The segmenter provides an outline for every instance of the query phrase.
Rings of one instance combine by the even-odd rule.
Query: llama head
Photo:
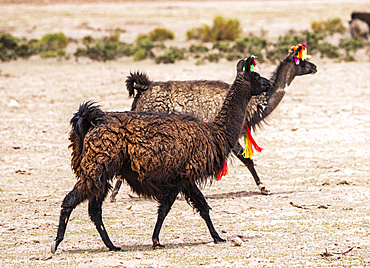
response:
[[[270,90],[272,86],[271,82],[267,79],[263,77],[262,77],[255,71],[257,70],[256,65],[255,56],[251,56],[247,58],[240,60],[237,64],[237,71],[238,75],[239,73],[243,72],[244,76],[244,79],[250,82],[251,83],[252,91],[251,90],[252,95],[258,95],[262,93],[262,92],[266,92]]]
[[[303,45],[299,44],[299,45],[292,47],[292,48],[289,52],[288,56],[286,57],[285,61],[290,63],[290,64],[294,65],[293,68],[296,76],[299,76],[309,74],[314,74],[318,71],[316,65],[306,60],[309,56],[301,56],[306,54],[302,53],[304,49],[305,51],[305,45]]]

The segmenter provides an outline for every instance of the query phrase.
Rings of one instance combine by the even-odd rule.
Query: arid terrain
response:
[[[370,64],[369,59],[346,63],[313,56],[311,60],[319,67],[315,75],[297,77],[290,86],[282,102],[269,119],[268,123],[253,135],[264,151],[255,155],[256,168],[261,179],[272,194],[268,196],[260,194],[249,171],[235,159],[231,160],[229,175],[202,190],[212,208],[211,215],[216,229],[227,242],[222,244],[213,244],[205,223],[184,200],[177,200],[165,221],[160,238],[166,249],[152,250],[151,237],[156,219],[157,203],[136,197],[125,184],[122,188],[115,203],[105,202],[103,206],[103,220],[113,242],[123,248],[124,252],[108,252],[88,215],[86,202],[73,211],[64,240],[55,255],[50,253],[50,245],[56,235],[61,203],[76,181],[71,169],[68,135],[70,128],[69,121],[81,102],[92,99],[96,101],[106,110],[129,110],[132,102],[123,82],[130,71],[143,70],[154,80],[216,79],[231,83],[235,75],[235,62],[225,61],[197,65],[191,60],[168,65],[157,65],[151,59],[134,63],[131,57],[104,63],[83,59],[76,62],[72,56],[69,60],[42,59],[38,57],[8,62],[0,62],[0,105],[1,109],[0,154],[0,267],[370,267]],[[136,1],[128,2],[82,1],[61,3],[52,1],[35,3],[27,2],[14,4],[10,1],[0,1],[0,30],[19,37],[38,38],[47,33],[62,32],[68,37],[79,38],[89,34],[97,37],[107,35],[111,29],[119,27],[124,31],[120,37],[131,42],[140,33],[146,33],[161,25],[175,32],[177,45],[185,44],[185,33],[187,29],[211,22],[215,14],[240,19],[245,34],[265,32],[268,37],[275,38],[293,28],[302,30],[310,27],[310,21],[338,17],[347,22],[353,10],[370,11],[370,1],[276,1]],[[276,67],[269,64],[259,64],[260,74],[268,78]],[[240,237],[241,245],[233,243],[236,237]]]

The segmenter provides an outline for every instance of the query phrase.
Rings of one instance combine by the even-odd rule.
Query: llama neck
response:
[[[296,75],[294,64],[294,63],[284,61],[280,63],[272,76],[270,80],[273,84],[273,88],[270,91],[271,96],[268,102],[267,108],[265,112],[266,116],[272,112],[278,105],[284,96],[285,94],[285,88],[291,84],[291,83],[294,79]]]
[[[219,130],[225,134],[227,140],[230,147],[228,148],[230,149],[234,147],[240,136],[240,133],[245,121],[246,111],[247,105],[251,97],[251,83],[244,78],[244,72],[238,74],[228,93],[221,109],[218,113],[213,122],[213,123]]]
[[[270,80],[273,82],[273,90],[276,91],[283,90],[288,86],[289,86],[294,79],[296,75],[296,70],[294,64],[296,63],[290,62],[282,61],[278,66],[276,70],[272,76]]]

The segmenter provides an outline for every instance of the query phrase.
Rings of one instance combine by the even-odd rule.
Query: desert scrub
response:
[[[317,33],[322,33],[332,35],[335,33],[343,33],[345,32],[345,28],[340,18],[335,18],[331,19],[318,21],[314,21],[311,23],[311,27],[314,32]]]
[[[153,47],[154,49],[154,44],[153,42],[148,36],[144,35],[140,34],[142,35],[138,35],[136,39],[136,45],[134,49],[135,53],[134,51],[133,57],[134,61],[138,61],[143,60],[149,57],[152,58],[154,57],[154,53],[152,51]]]
[[[175,36],[173,32],[172,31],[165,28],[155,28],[153,31],[149,32],[148,36],[153,42],[158,41],[173,40]]]
[[[0,33],[0,60],[3,61],[15,60],[19,57],[23,58],[27,58],[40,52],[40,44],[38,40],[32,39],[28,41],[23,38],[19,39],[9,34],[4,33]]]
[[[233,49],[236,52],[242,53],[244,55],[252,55],[257,56],[258,60],[258,61],[262,62],[266,59],[264,55],[268,46],[268,42],[267,39],[255,36],[248,36],[236,40]]]
[[[85,48],[78,48],[74,54],[75,58],[83,57],[87,57],[94,60],[102,61],[113,60],[125,56],[132,56],[134,53],[134,46],[130,44],[124,42],[120,42],[120,31],[118,27],[113,33],[106,37],[104,37],[100,40],[94,40],[90,35],[83,37],[82,43],[85,45]]]
[[[45,34],[41,39],[39,42],[40,52],[40,56],[44,58],[55,57],[62,57],[66,55],[66,54],[65,50],[69,42],[64,33],[54,33],[50,34]]]
[[[233,41],[241,35],[242,31],[239,20],[235,19],[226,19],[221,16],[216,16],[213,21],[213,25],[211,26],[205,24],[199,27],[188,30],[186,34],[188,40],[193,39],[200,40],[204,42],[212,42],[226,40]]]
[[[164,64],[171,63],[175,63],[176,61],[185,59],[185,49],[181,49],[176,47],[170,47],[169,50],[162,55],[155,58],[155,61],[157,64],[162,63],[166,63]]]

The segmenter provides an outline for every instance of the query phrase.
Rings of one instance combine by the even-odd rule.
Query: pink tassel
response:
[[[222,168],[218,173],[216,177],[216,181],[220,181],[223,176],[227,175],[228,171],[227,160],[225,159],[223,170]]]

